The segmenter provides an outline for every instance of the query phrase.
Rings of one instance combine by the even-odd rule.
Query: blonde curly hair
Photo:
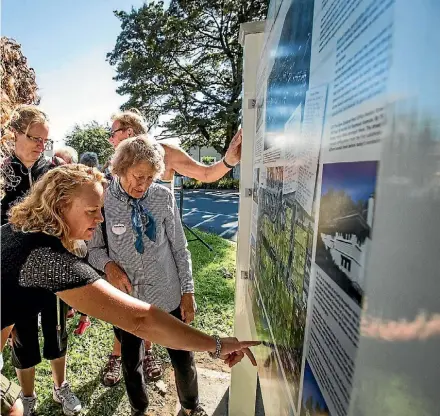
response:
[[[36,183],[27,197],[13,207],[9,212],[10,217],[9,221],[15,229],[24,232],[40,232],[57,237],[61,240],[65,248],[70,251],[74,252],[76,248],[76,241],[69,238],[70,230],[63,218],[62,210],[70,205],[75,194],[82,185],[99,183],[104,186],[106,182],[103,174],[96,169],[78,164],[70,164],[57,167],[44,175]]]
[[[146,162],[150,164],[155,173],[155,178],[159,178],[163,173],[165,169],[164,158],[164,149],[156,140],[151,138],[144,134],[139,136],[122,141],[117,148],[112,160],[112,173],[119,176],[125,175],[128,168],[142,162]]]

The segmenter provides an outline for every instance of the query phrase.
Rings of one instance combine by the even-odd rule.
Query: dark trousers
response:
[[[121,344],[121,353],[122,369],[128,397],[132,408],[140,414],[148,409],[148,403],[147,386],[144,378],[143,369],[143,360],[145,355],[144,344],[143,340],[129,333],[118,328],[114,328],[115,335]],[[194,353],[180,350],[167,349],[175,372],[175,380],[180,403],[185,409],[195,409],[199,403],[197,374],[194,357]],[[180,307],[170,313],[177,318],[181,319]]]
[[[47,303],[41,312],[41,325],[44,339],[43,352],[43,357],[48,360],[53,360],[65,356],[67,351],[67,344],[68,336],[66,328],[66,319],[68,307],[64,302],[60,300],[60,323],[61,329],[57,332],[57,299],[54,294],[51,301]],[[38,334],[39,330],[38,325],[38,314],[15,323],[12,335],[13,345],[11,357],[13,366],[19,369],[25,369],[33,367],[41,362],[40,348]]]

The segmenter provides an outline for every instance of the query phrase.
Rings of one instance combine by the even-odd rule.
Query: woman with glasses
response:
[[[1,225],[8,223],[8,213],[13,206],[27,194],[37,180],[50,170],[64,162],[57,158],[49,158],[44,156],[45,147],[49,144],[49,130],[48,119],[45,113],[33,105],[22,105],[17,108],[8,129],[2,139],[2,145],[11,149],[11,154],[3,163],[2,172],[9,172],[4,178],[4,193],[1,203]],[[44,338],[43,357],[50,360],[54,384],[53,389],[53,398],[62,405],[64,414],[71,415],[78,413],[81,409],[80,401],[71,391],[66,379],[66,364],[67,342],[66,319],[68,306],[53,295],[47,298],[44,308],[41,312],[41,325]],[[40,350],[38,336],[38,315],[33,315],[16,323],[12,336],[12,363],[16,369],[17,375],[22,391],[20,397],[23,403],[24,415],[33,415],[36,405],[36,396],[34,391],[35,379],[35,366],[41,362]],[[8,165],[9,169],[5,169],[4,165]]]
[[[5,183],[4,186],[5,194],[1,201],[1,223],[2,225],[8,222],[7,212],[15,202],[26,194],[36,180],[53,167],[64,163],[60,158],[47,158],[43,155],[46,146],[50,144],[48,137],[49,132],[48,119],[46,115],[34,105],[21,105],[15,111],[11,122],[8,129],[2,138],[2,147],[10,149],[10,155],[3,163],[12,169],[7,170],[8,174],[4,179]]]

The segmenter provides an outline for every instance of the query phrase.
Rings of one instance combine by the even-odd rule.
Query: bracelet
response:
[[[214,340],[215,338],[216,344],[216,349],[215,353],[209,352],[210,357],[213,359],[219,359],[221,354],[222,344],[219,336],[217,335],[213,335]]]
[[[231,165],[226,162],[225,157],[223,157],[222,160],[225,166],[229,169],[232,169],[236,166]]]

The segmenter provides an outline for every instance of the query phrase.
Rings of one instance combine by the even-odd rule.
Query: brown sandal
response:
[[[106,364],[102,371],[101,377],[101,381],[104,386],[108,387],[112,387],[119,383],[121,379],[122,374],[121,373],[121,357],[113,355],[110,355]]]
[[[156,381],[162,377],[163,373],[162,365],[160,360],[156,358],[154,354],[152,349],[150,349],[145,351],[145,357],[143,362],[143,366],[144,376],[146,380],[151,381]]]

